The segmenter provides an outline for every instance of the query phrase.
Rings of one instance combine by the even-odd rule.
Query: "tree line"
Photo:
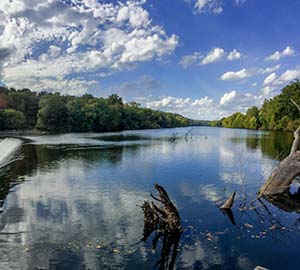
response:
[[[98,132],[140,129],[166,128],[181,127],[193,125],[200,125],[207,124],[207,122],[197,121],[186,118],[178,114],[164,112],[140,107],[140,104],[134,102],[124,103],[121,97],[115,94],[110,95],[108,98],[97,98],[87,94],[80,97],[44,92],[37,93],[26,89],[17,90],[0,87],[0,130],[9,130],[34,129],[51,132],[85,132],[94,131]]]
[[[286,86],[282,89],[280,94],[268,100],[265,100],[261,108],[255,107],[249,108],[245,114],[237,112],[229,116],[216,121],[211,121],[209,125],[213,126],[231,128],[236,128],[259,129],[268,130],[291,131],[295,131],[300,125],[300,115],[299,111],[295,105],[293,104],[292,100],[299,104],[300,104],[300,83],[298,80],[293,82]]]

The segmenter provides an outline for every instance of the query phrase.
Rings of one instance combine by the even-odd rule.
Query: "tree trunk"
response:
[[[296,177],[300,175],[300,153],[298,152],[297,152],[290,155],[280,163],[280,165],[274,171],[261,188],[259,194],[260,196],[265,195],[271,195],[281,193],[289,189],[290,185]]]
[[[294,133],[294,141],[291,150],[290,155],[282,161],[278,167],[274,171],[270,176],[265,183],[261,188],[259,192],[259,196],[265,196],[277,194],[284,192],[289,189],[290,185],[296,177],[300,175],[300,152],[296,150],[299,148],[300,138],[300,126]]]

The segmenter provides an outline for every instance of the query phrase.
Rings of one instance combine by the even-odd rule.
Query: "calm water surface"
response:
[[[152,250],[152,236],[145,243],[140,241],[143,231],[143,214],[139,206],[146,200],[151,200],[150,192],[154,192],[153,184],[157,182],[164,186],[179,210],[182,220],[183,231],[178,248],[176,269],[252,269],[258,265],[271,269],[298,269],[300,262],[299,252],[300,236],[300,202],[296,194],[282,202],[253,201],[260,186],[277,163],[288,154],[292,139],[291,134],[272,132],[196,127],[190,134],[191,138],[185,140],[184,136],[190,128],[139,131],[105,134],[70,134],[47,136],[26,136],[18,159],[0,170],[0,269],[152,269],[160,258],[162,243],[158,243],[156,250]],[[238,191],[231,218],[219,211],[218,206],[233,190]],[[174,133],[179,137],[172,141]]]

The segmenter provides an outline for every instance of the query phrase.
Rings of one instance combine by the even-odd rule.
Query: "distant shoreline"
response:
[[[116,131],[106,131],[100,132],[96,131],[78,132],[71,132],[73,131],[67,132],[53,132],[34,130],[35,129],[27,130],[1,130],[0,133],[0,137],[8,135],[14,136],[23,135],[54,135],[58,134],[81,133],[107,133],[115,133],[129,131],[133,131],[152,130],[173,129],[180,128],[184,128],[203,127],[212,127],[208,125],[200,125],[198,126],[192,125],[190,126],[173,127],[157,128],[135,129],[127,129]]]

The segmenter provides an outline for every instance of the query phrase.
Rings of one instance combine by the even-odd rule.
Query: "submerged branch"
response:
[[[236,191],[234,191],[231,195],[226,201],[220,208],[220,209],[227,210],[232,208],[234,201],[236,193]]]
[[[153,249],[155,249],[157,245],[158,240],[162,238],[163,246],[161,252],[161,256],[160,260],[156,263],[155,267],[159,267],[159,269],[173,269],[175,262],[177,254],[177,250],[182,230],[181,225],[181,221],[179,213],[175,205],[171,201],[167,192],[161,185],[155,184],[154,187],[158,192],[159,198],[155,197],[151,192],[151,197],[156,201],[160,202],[160,205],[156,205],[153,201],[150,203],[146,200],[141,207],[144,213],[144,233],[142,241],[146,241],[153,231],[157,233],[155,237],[152,242]]]

